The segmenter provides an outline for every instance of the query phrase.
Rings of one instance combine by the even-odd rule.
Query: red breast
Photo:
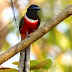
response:
[[[38,18],[37,20],[29,19],[26,15],[25,18],[24,23],[22,28],[21,33],[26,33],[28,30],[28,34],[29,34],[37,29],[38,23]]]

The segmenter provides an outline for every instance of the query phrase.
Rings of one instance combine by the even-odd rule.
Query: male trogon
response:
[[[33,4],[34,5],[32,5],[28,8],[26,13],[21,19],[19,25],[19,29],[21,36],[21,40],[22,40],[28,36],[29,36],[30,33],[34,31],[39,27],[40,23],[40,19],[38,15],[37,16],[37,11],[40,10],[40,6],[39,8],[38,6]],[[25,55],[26,53],[27,48],[25,50],[25,54],[23,55],[27,56]],[[19,52],[22,53],[24,51]],[[25,58],[25,60],[26,60],[26,59]]]

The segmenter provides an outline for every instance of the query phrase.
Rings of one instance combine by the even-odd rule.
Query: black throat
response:
[[[29,10],[28,12],[27,10],[26,16],[31,19],[36,20],[38,19],[37,10]]]

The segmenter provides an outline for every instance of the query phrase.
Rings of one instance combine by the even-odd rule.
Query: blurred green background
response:
[[[31,4],[35,4],[39,6],[41,9],[38,13],[41,19],[41,22],[40,27],[44,24],[46,23],[52,18],[58,14],[68,5],[72,4],[72,0],[13,0],[14,9],[16,20],[16,22],[14,21],[11,23],[8,22],[12,21],[13,17],[14,17],[13,10],[11,6],[11,0],[0,0],[0,52],[4,52],[5,51],[11,47],[19,42],[20,42],[20,35],[18,29],[20,18],[25,14],[27,9]],[[29,59],[34,60],[38,60],[40,62],[46,59],[51,59],[52,61],[52,65],[49,69],[45,71],[45,70],[42,72],[72,72],[71,69],[72,71],[72,53],[71,55],[72,51],[72,16],[69,17],[63,21],[61,23],[51,30],[46,34],[38,40],[32,44],[31,49],[31,58]],[[7,62],[11,63],[12,60],[15,59],[14,62],[19,60],[19,54],[11,60]],[[0,67],[5,66],[5,64],[1,65]],[[7,67],[8,67],[12,66],[10,65],[7,66],[7,63],[6,66]],[[13,68],[15,68],[14,66]],[[7,72],[6,70],[5,72]]]

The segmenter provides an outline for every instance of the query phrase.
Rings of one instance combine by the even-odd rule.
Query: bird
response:
[[[21,36],[21,40],[23,40],[24,38],[29,37],[29,34],[33,32],[38,29],[39,26],[40,24],[40,21],[41,21],[39,16],[38,16],[37,12],[41,9],[40,7],[34,4],[33,4],[28,7],[27,11],[24,16],[21,19],[19,24],[19,31]],[[25,52],[26,52],[26,48],[25,48]],[[30,46],[29,47],[30,47]],[[26,54],[26,53],[25,54]],[[25,55],[26,56],[26,55]],[[25,60],[26,60],[26,59]]]

